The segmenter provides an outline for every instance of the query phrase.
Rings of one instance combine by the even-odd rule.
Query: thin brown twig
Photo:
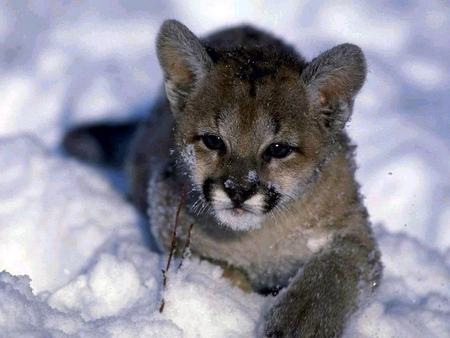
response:
[[[195,224],[191,223],[188,230],[187,237],[184,248],[183,247],[182,257],[179,265],[178,268],[179,269],[181,268],[184,260],[187,256],[190,245],[191,237],[191,232],[194,225]]]
[[[172,259],[176,248],[177,236],[177,231],[179,220],[179,216],[182,207],[184,203],[185,195],[184,186],[182,183],[180,193],[180,200],[176,214],[173,229],[171,245],[165,270],[162,270],[163,278],[163,291],[165,291],[167,287],[167,272],[169,271]],[[165,303],[164,298],[162,298],[160,307],[158,312],[162,313],[164,309]]]

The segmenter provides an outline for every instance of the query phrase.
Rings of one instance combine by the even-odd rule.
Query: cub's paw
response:
[[[334,338],[341,337],[345,321],[346,312],[343,308],[339,309],[339,305],[326,302],[321,303],[319,299],[314,299],[315,296],[296,297],[288,292],[281,296],[281,297],[269,311],[265,317],[265,321],[260,330],[260,337],[281,338]]]
[[[272,308],[266,316],[265,322],[260,329],[260,337],[280,338],[295,337],[303,337],[301,328],[302,325],[293,311],[288,304],[283,305],[277,304]],[[310,337],[305,335],[304,337]]]

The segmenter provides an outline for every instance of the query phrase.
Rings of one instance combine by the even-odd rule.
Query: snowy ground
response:
[[[142,115],[155,98],[161,81],[153,44],[158,27],[165,18],[178,18],[199,35],[222,25],[246,21],[264,27],[284,37],[310,58],[338,43],[353,42],[364,48],[370,67],[368,82],[358,99],[349,129],[358,146],[359,178],[383,254],[385,277],[374,303],[357,316],[349,328],[346,337],[450,337],[450,135],[449,54],[450,8],[446,1],[279,1],[226,2],[188,1],[97,0],[65,2],[38,0],[25,2],[2,0],[0,6],[0,164],[0,272],[0,312],[0,337],[252,337],[270,300],[254,294],[244,294],[220,278],[220,268],[193,260],[185,262],[180,272],[170,274],[164,313],[158,313],[161,296],[161,271],[167,258],[151,252],[144,238],[145,224],[103,173],[60,155],[59,147],[60,138],[68,127],[90,121],[131,119]]]

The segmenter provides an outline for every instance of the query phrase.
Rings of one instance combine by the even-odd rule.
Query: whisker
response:
[[[272,209],[269,213],[269,215],[275,223],[275,226],[278,227],[278,219],[275,215],[274,211]]]

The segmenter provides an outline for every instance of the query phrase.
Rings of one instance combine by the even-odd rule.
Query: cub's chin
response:
[[[233,230],[242,231],[247,231],[260,228],[266,214],[265,209],[264,196],[258,193],[245,201],[237,205],[221,190],[217,189],[212,194],[210,203],[211,201],[213,213],[218,223]]]
[[[240,231],[248,231],[260,228],[265,216],[261,214],[256,214],[250,211],[240,208],[231,208],[221,209],[214,207],[214,215],[219,224],[233,230]]]

